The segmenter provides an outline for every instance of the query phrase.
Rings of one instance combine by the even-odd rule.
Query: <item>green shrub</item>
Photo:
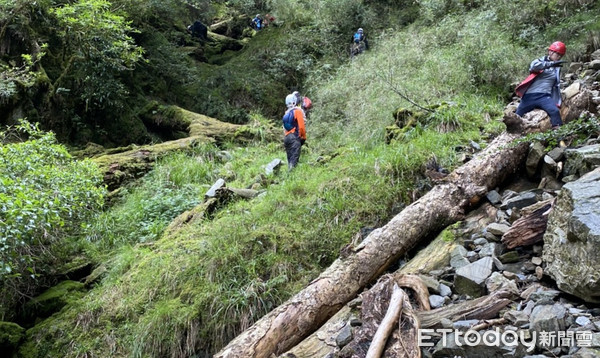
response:
[[[101,185],[101,176],[97,167],[90,160],[78,161],[72,159],[64,146],[57,144],[53,134],[40,131],[37,127],[24,121],[12,130],[0,133],[0,235],[0,281],[4,297],[20,292],[27,293],[32,289],[28,287],[22,288],[23,283],[32,284],[32,279],[48,270],[53,254],[52,246],[78,231],[81,225],[97,212],[103,203],[104,189]],[[15,135],[28,135],[27,141],[14,141]]]

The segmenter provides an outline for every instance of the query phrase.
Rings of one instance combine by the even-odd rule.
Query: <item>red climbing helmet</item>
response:
[[[557,42],[553,42],[548,48],[548,50],[554,51],[562,56],[566,53],[566,47],[564,43],[559,41],[555,41]]]

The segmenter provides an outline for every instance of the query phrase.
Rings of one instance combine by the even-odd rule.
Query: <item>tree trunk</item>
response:
[[[168,107],[179,122],[188,126],[189,137],[157,144],[137,147],[133,146],[107,150],[107,153],[91,159],[97,163],[104,175],[104,181],[109,190],[114,190],[128,182],[142,176],[152,169],[156,160],[172,152],[191,150],[200,143],[212,143],[225,140],[234,140],[243,141],[244,138],[237,135],[244,126],[223,122],[213,118],[185,110],[175,106]]]
[[[489,295],[472,300],[441,307],[437,309],[429,311],[422,311],[416,312],[421,324],[421,328],[426,328],[441,327],[441,320],[445,318],[453,321],[460,320],[478,319],[480,320],[491,319],[497,317],[500,310],[504,308],[512,302],[512,293],[505,290],[496,291]]]
[[[429,309],[428,292],[427,287],[420,288],[416,285],[410,285],[406,280],[407,277],[411,277],[415,274],[429,272],[449,265],[451,251],[458,245],[454,242],[449,242],[444,240],[441,233],[437,238],[430,243],[426,248],[421,250],[404,266],[393,274],[395,281],[402,287],[408,287],[417,292],[421,292],[415,296],[420,299],[422,296],[427,303],[420,302],[420,309]],[[280,358],[294,357],[301,358],[320,357],[324,357],[333,352],[336,348],[336,338],[350,319],[353,313],[351,305],[347,304],[321,327],[300,343],[281,355]],[[417,321],[416,314],[412,311],[406,315],[415,316],[411,321]],[[402,333],[404,338],[409,335],[404,331]],[[369,290],[376,290],[378,285],[376,285]],[[410,306],[405,303],[404,307]],[[415,324],[415,327],[420,325]]]
[[[300,292],[262,318],[232,341],[214,357],[269,357],[273,354],[278,355],[291,348],[315,330],[391,265],[421,240],[430,237],[449,225],[461,219],[470,206],[477,204],[487,191],[496,187],[517,170],[525,157],[528,144],[511,145],[519,134],[504,133],[498,137],[483,151],[469,162],[457,169],[445,178],[445,183],[438,185],[418,200],[407,207],[384,226],[375,230],[345,258],[338,259],[316,279]]]

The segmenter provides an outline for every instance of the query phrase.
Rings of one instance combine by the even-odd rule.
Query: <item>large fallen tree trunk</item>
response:
[[[333,352],[337,347],[336,339],[353,314],[353,306],[357,305],[362,300],[356,300],[356,302],[349,302],[337,313],[307,338],[280,356],[281,358],[294,357],[300,358],[319,357],[324,357]],[[449,265],[451,253],[457,245],[455,241],[445,241],[442,231],[426,248],[421,250],[405,265],[393,274],[393,277],[396,282],[403,282],[402,277],[411,276],[411,274],[427,273],[433,270],[440,269]],[[420,303],[421,308],[430,306],[427,295],[427,305]],[[361,296],[372,290],[378,290],[376,285],[368,291],[363,292]],[[405,285],[404,287],[410,287],[413,291],[417,291],[416,288]],[[421,297],[425,295],[421,294],[416,297]],[[401,333],[406,336],[406,332]],[[427,292],[426,286],[424,291]]]
[[[446,177],[446,183],[438,185],[425,195],[407,207],[383,227],[375,230],[346,257],[338,259],[316,279],[296,295],[262,318],[232,341],[214,357],[269,357],[273,354],[281,354],[295,345],[315,330],[367,285],[375,279],[402,255],[416,245],[419,241],[440,231],[447,226],[461,219],[470,206],[476,204],[485,193],[498,185],[515,172],[523,161],[527,151],[527,144],[511,145],[520,134],[504,133],[498,137],[481,153]]]
[[[104,181],[109,190],[114,190],[127,182],[138,178],[147,173],[154,165],[155,161],[164,156],[175,151],[183,151],[190,150],[200,143],[212,143],[227,140],[235,140],[248,135],[241,130],[244,126],[228,123],[174,106],[168,106],[161,109],[164,113],[156,118],[149,118],[148,121],[167,121],[165,116],[170,115],[169,120],[181,126],[187,126],[189,137],[152,145],[146,145],[133,148],[111,149],[106,154],[93,158],[104,174]]]

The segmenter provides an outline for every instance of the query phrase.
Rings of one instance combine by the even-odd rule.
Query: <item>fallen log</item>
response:
[[[182,109],[175,106],[169,106],[163,111],[178,119],[175,121],[188,126],[189,137],[157,144],[140,146],[135,148],[131,147],[112,149],[106,154],[95,157],[91,159],[97,163],[104,175],[104,181],[109,190],[114,190],[129,181],[139,178],[152,169],[156,160],[170,153],[191,150],[201,143],[212,143],[225,140],[240,140],[244,126],[223,122],[216,119]]]
[[[512,249],[518,246],[525,246],[532,245],[538,242],[542,241],[547,225],[549,213],[552,211],[552,203],[548,203],[529,214],[523,216],[515,221],[510,228],[502,237],[501,241],[508,249]]]
[[[405,293],[395,284],[393,289],[392,296],[390,300],[387,312],[380,324],[367,351],[366,358],[379,358],[384,350],[387,341],[396,323],[399,319],[401,314]]]
[[[394,274],[395,280],[401,287],[407,287],[420,292],[416,294],[422,308],[429,307],[427,288],[415,274],[428,272],[447,266],[450,260],[450,253],[457,243],[444,240],[444,236],[441,234],[425,248],[421,250],[404,266]],[[337,347],[336,338],[353,315],[353,303],[345,306],[322,326],[299,344],[280,356],[282,358],[300,358],[323,357],[334,352]],[[410,302],[403,305],[408,327],[411,322],[414,332],[419,325],[417,316],[412,309],[408,309]],[[424,287],[420,287],[405,280],[410,277],[416,277]],[[402,329],[402,338],[416,336],[416,332],[412,333],[406,329]],[[411,348],[403,345],[402,352]],[[414,349],[418,353],[413,356],[417,357],[421,349]],[[371,288],[371,290],[376,290],[378,285]],[[406,353],[404,357],[410,357]]]
[[[426,285],[418,275],[406,275],[395,274],[383,276],[370,290],[361,293],[362,300],[360,318],[361,324],[355,333],[351,342],[338,353],[341,358],[360,357],[368,357],[372,347],[378,347],[377,353],[386,357],[418,357],[420,353],[417,337],[417,331],[420,327],[419,318],[410,301],[417,301],[419,310],[429,310],[429,295]],[[402,315],[398,322],[398,328],[390,327],[385,328],[390,330],[388,334],[392,333],[387,344],[378,337],[381,327],[386,325],[386,318],[391,309],[394,309],[394,295],[396,291],[396,286],[405,289],[402,298]],[[409,300],[409,294],[413,297]]]
[[[371,232],[364,241],[352,249],[347,257],[338,259],[316,279],[300,292],[262,318],[223,348],[215,357],[269,357],[273,354],[278,355],[288,350],[314,331],[346,303],[355,297],[357,293],[383,273],[386,269],[420,241],[436,234],[447,226],[463,218],[465,212],[472,206],[478,203],[485,193],[501,184],[506,178],[516,172],[523,161],[527,151],[528,143],[512,144],[521,135],[504,133],[499,136],[481,153],[446,177],[445,182],[436,186],[425,195],[407,207],[386,225]]]
[[[498,312],[512,302],[511,298],[512,294],[508,291],[504,290],[500,290],[488,295],[472,300],[446,306],[430,311],[418,311],[417,314],[421,323],[421,328],[437,328],[441,327],[441,320],[445,318],[454,321],[458,320],[481,319],[491,319],[498,316]]]

